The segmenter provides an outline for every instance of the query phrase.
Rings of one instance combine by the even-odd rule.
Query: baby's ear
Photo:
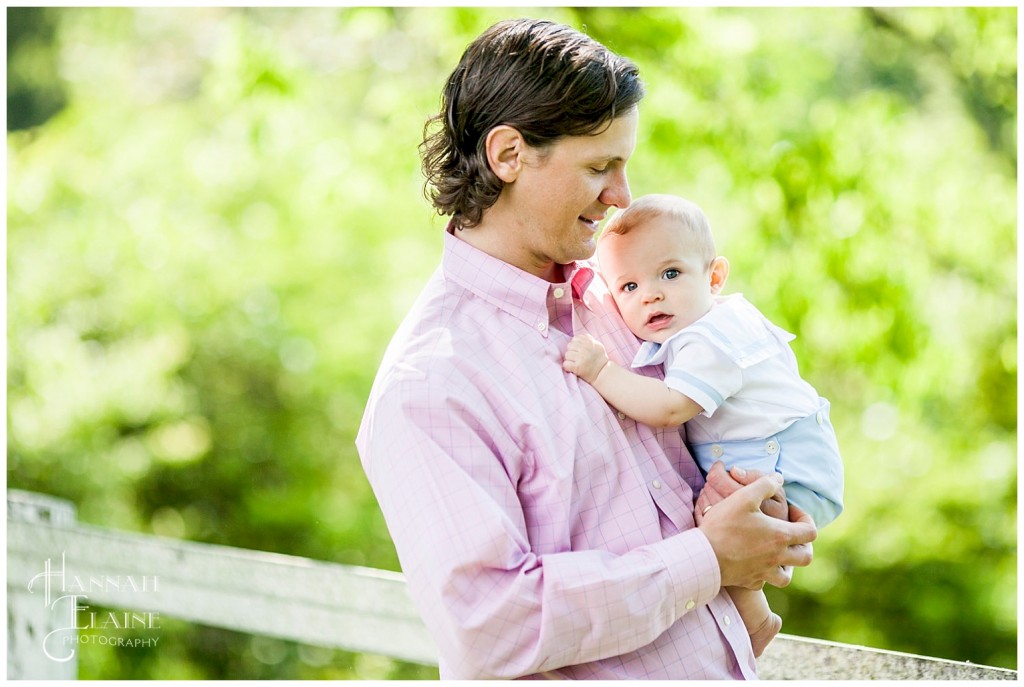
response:
[[[729,273],[729,262],[724,256],[718,256],[712,262],[710,270],[710,286],[712,294],[718,294],[723,288]]]

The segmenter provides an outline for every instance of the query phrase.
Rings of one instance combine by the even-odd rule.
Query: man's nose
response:
[[[599,199],[603,204],[621,209],[627,208],[631,201],[631,194],[625,170],[621,169],[616,172],[609,177],[609,183],[602,192]]]

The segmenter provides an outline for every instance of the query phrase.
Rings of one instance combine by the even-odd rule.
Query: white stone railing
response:
[[[412,605],[403,577],[398,573],[311,560],[297,557],[110,530],[77,523],[73,505],[51,497],[13,490],[8,492],[8,679],[73,679],[77,677],[77,650],[84,638],[112,643],[124,641],[124,625],[132,625],[134,642],[159,641],[159,619],[169,617],[247,633],[338,649],[379,654],[421,664],[436,665],[435,646]],[[1017,679],[1016,671],[790,636],[780,634],[759,661],[760,676],[767,679]],[[90,618],[91,607],[126,610],[103,623]]]

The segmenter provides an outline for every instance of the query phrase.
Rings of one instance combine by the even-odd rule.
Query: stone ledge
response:
[[[1017,672],[1013,670],[845,644],[816,639],[780,634],[772,643],[758,661],[760,678],[768,680],[976,680],[1017,680]]]

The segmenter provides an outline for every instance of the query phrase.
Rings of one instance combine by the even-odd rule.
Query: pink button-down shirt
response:
[[[707,539],[693,524],[693,501],[704,481],[676,430],[654,430],[614,411],[591,386],[560,368],[571,333],[588,332],[604,343],[612,360],[628,366],[639,343],[624,326],[602,281],[584,264],[567,267],[568,282],[554,285],[489,256],[446,232],[443,260],[389,345],[370,396],[357,441],[364,468],[384,514],[415,603],[439,647],[442,678],[498,678],[521,677],[699,679],[756,677],[756,667],[746,629],[727,593],[721,590],[718,564]],[[642,370],[658,376],[658,367]]]

